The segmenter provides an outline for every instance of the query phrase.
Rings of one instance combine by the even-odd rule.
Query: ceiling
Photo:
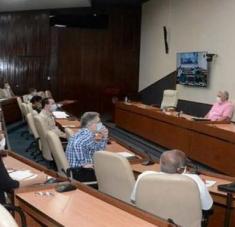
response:
[[[91,5],[91,1],[89,0],[0,0],[0,12],[16,11],[31,10],[51,9],[64,8],[84,7],[90,7]]]
[[[11,12],[18,11],[33,10],[54,9],[76,8],[85,7],[93,7],[114,6],[139,6],[144,2],[149,0],[0,0],[0,12]]]

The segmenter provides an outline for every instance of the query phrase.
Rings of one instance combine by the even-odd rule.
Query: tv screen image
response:
[[[188,52],[186,53],[177,53],[177,83],[179,84],[191,86],[206,87],[207,87],[208,83],[208,67],[207,56],[207,52]]]

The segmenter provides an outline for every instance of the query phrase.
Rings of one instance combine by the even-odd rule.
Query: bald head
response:
[[[219,97],[220,97],[222,102],[227,101],[229,99],[229,95],[228,91],[219,91],[217,95]]]
[[[160,158],[160,168],[161,172],[170,173],[177,173],[179,170],[180,169],[186,166],[186,161],[187,159],[185,153],[179,150],[175,149],[176,150],[170,150],[163,153]]]

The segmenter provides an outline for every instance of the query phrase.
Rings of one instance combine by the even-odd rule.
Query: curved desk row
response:
[[[162,146],[168,149],[180,149],[186,153],[189,158],[202,163],[225,174],[232,176],[235,176],[235,168],[234,164],[235,156],[235,126],[232,124],[217,124],[209,122],[197,122],[192,120],[189,116],[185,115],[178,116],[178,114],[174,112],[165,113],[154,107],[136,103],[126,103],[120,102],[116,104],[115,113],[115,122],[117,126]]]

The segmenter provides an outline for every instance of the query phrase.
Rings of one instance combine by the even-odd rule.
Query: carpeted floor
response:
[[[39,160],[43,160],[42,156],[40,154],[35,160],[33,157],[32,152],[33,150],[26,152],[27,149],[34,140],[33,136],[29,134],[28,128],[25,122],[21,121],[17,122],[7,126],[8,137],[11,149],[11,150],[24,157],[34,161]],[[53,169],[55,168],[48,163],[49,162],[43,161],[39,161],[41,162],[37,162],[40,164],[47,167],[48,168]]]

